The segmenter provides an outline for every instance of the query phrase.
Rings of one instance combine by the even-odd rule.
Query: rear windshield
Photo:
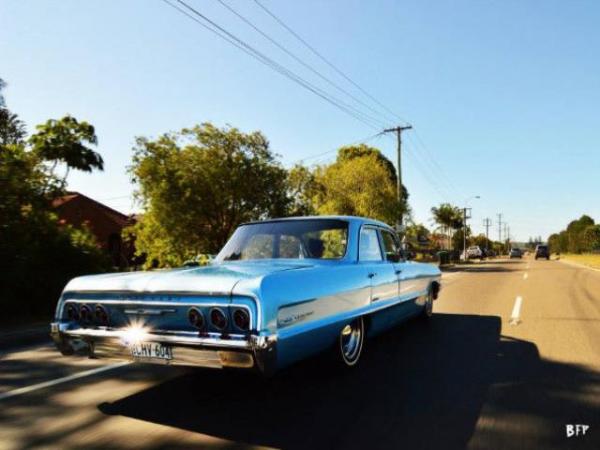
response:
[[[305,220],[294,220],[249,224],[240,226],[217,256],[216,262],[242,260],[271,259],[303,259],[307,258],[322,259],[339,259],[345,255],[348,237],[348,222],[335,219],[309,219]]]

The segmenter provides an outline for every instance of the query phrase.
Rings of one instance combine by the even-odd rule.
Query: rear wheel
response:
[[[426,319],[430,318],[433,314],[433,290],[431,287],[428,292],[426,300],[421,316]]]
[[[341,331],[338,340],[337,351],[338,355],[338,359],[344,366],[349,367],[355,366],[359,360],[362,352],[365,335],[364,325],[364,321],[362,317],[358,317],[344,327]]]

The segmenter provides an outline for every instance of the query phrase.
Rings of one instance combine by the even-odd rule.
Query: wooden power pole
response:
[[[411,124],[406,126],[399,126],[392,128],[386,129],[382,132],[386,133],[393,132],[397,134],[397,197],[401,208],[404,200],[403,199],[402,178],[401,151],[402,141],[401,136],[403,131],[412,129]],[[401,211],[399,217],[397,225],[398,231],[400,232],[402,228],[403,224],[403,211]]]

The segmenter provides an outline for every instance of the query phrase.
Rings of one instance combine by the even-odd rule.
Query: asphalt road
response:
[[[600,273],[555,261],[497,260],[443,274],[443,291],[430,322],[412,321],[368,342],[360,366],[342,374],[323,369],[323,360],[318,358],[297,365],[267,381],[244,373],[133,365],[111,367],[97,361],[63,359],[48,345],[2,351],[0,358],[0,448],[117,448],[280,448],[529,449],[600,449]],[[567,437],[567,425],[589,425],[585,435],[578,426],[579,436]],[[75,375],[80,377],[56,384],[54,380]],[[46,382],[46,387],[30,390],[31,386]]]

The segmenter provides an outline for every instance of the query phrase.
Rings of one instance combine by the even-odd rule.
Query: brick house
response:
[[[133,244],[123,242],[121,235],[124,228],[135,223],[135,217],[125,215],[109,207],[78,192],[70,192],[65,195],[53,201],[53,206],[61,220],[77,228],[86,225],[95,237],[100,246],[110,257],[114,266],[121,268],[129,267],[133,262],[135,250]]]

